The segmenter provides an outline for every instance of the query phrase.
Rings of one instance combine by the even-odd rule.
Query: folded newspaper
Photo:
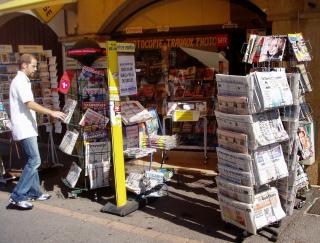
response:
[[[69,124],[70,121],[72,117],[74,111],[77,104],[77,101],[72,99],[67,99],[64,106],[62,110],[62,112],[66,114],[66,116],[64,120],[63,121],[64,123]]]
[[[78,163],[72,162],[71,166],[68,173],[66,177],[66,180],[72,188],[74,188],[77,182],[79,177],[82,170],[77,164]]]
[[[82,118],[79,123],[79,125],[83,126],[98,125],[102,127],[105,127],[107,124],[109,120],[109,118],[89,108],[88,108],[84,114]]]
[[[234,150],[232,151],[243,153],[248,153],[248,138],[247,134],[235,132],[230,131],[221,129],[217,129],[217,133],[218,141],[219,145],[227,149]]]
[[[88,171],[90,183],[90,189],[98,188],[102,187],[109,186],[110,178],[110,162],[102,162],[100,163],[88,164]]]
[[[273,145],[260,148],[253,153],[254,161],[253,159],[253,164],[255,176],[255,180],[257,185],[262,185],[288,176],[288,171],[287,167],[282,151],[282,147],[278,143]]]
[[[79,136],[79,132],[76,130],[70,131],[72,130],[67,130],[59,146],[59,149],[64,152],[70,155],[71,155],[77,140],[78,136]]]

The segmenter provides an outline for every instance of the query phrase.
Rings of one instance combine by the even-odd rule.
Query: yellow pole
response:
[[[106,45],[107,49],[107,67],[108,79],[109,97],[110,119],[111,125],[112,147],[113,155],[114,175],[115,181],[116,201],[117,207],[123,207],[127,202],[126,188],[125,181],[125,175],[124,162],[123,149],[122,128],[120,106],[120,92],[118,74],[118,61],[117,46],[117,42],[113,41],[107,41]]]

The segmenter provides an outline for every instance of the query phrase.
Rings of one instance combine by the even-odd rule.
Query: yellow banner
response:
[[[62,9],[64,5],[63,4],[59,4],[61,5],[47,6],[43,7],[35,10],[38,15],[43,21],[47,23]]]

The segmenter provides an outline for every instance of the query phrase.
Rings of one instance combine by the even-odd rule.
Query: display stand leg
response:
[[[207,162],[208,157],[207,156],[207,122],[208,124],[207,119],[206,117],[203,117],[204,123],[203,122],[204,132],[204,164],[208,163]]]

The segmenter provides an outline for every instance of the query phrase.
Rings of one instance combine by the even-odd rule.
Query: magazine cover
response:
[[[259,60],[259,62],[272,61],[282,61],[286,44],[286,37],[272,36],[265,36],[260,55]]]
[[[293,34],[288,34],[288,38],[292,48],[294,54],[298,62],[307,61],[311,61],[311,57],[307,48],[306,45],[305,41],[302,35],[302,33],[297,33]]]

